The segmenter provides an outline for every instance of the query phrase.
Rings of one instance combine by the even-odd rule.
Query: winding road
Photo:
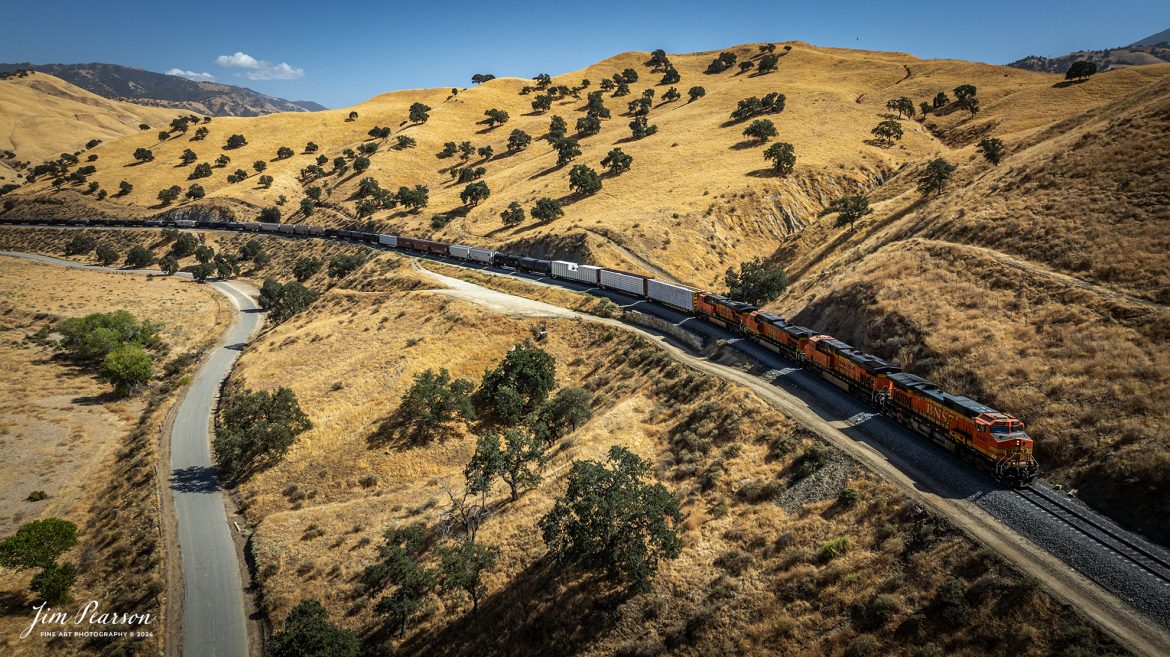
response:
[[[262,323],[263,317],[258,306],[241,284],[228,281],[214,281],[206,284],[229,299],[237,311],[236,320],[197,371],[177,411],[170,435],[171,468],[170,482],[178,530],[183,577],[182,657],[246,657],[249,653],[248,631],[239,561],[210,453],[210,428],[219,388],[244,346]],[[161,275],[158,270],[115,269],[39,255],[2,251],[1,255],[74,268],[122,274]],[[190,274],[178,273],[181,277],[190,278]]]

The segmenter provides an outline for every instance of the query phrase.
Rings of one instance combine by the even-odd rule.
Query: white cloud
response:
[[[166,74],[185,78],[195,81],[213,81],[216,79],[214,75],[206,72],[198,73],[193,71],[176,68],[165,71]]]
[[[243,75],[251,80],[293,80],[303,78],[304,73],[303,69],[291,66],[286,63],[275,64],[255,58],[243,52],[237,52],[231,55],[221,55],[214,61],[219,67],[228,68],[244,69]]]

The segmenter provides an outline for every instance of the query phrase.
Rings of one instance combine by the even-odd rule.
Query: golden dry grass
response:
[[[79,565],[79,582],[72,594],[79,600],[126,601],[124,586],[141,587],[140,575],[156,580],[162,576],[152,547],[158,540],[158,498],[153,477],[155,452],[161,420],[160,404],[147,393],[126,400],[109,396],[109,387],[91,373],[54,358],[50,352],[23,339],[54,319],[124,309],[162,324],[161,333],[170,350],[158,362],[157,370],[173,357],[201,347],[218,336],[232,316],[226,302],[210,290],[178,279],[141,277],[70,269],[3,256],[0,271],[0,366],[6,374],[0,381],[0,447],[5,455],[5,466],[0,472],[0,536],[8,536],[22,523],[51,516],[77,522],[82,542],[64,558]],[[45,640],[16,638],[31,620],[27,587],[32,573],[5,572],[0,580],[7,612],[0,616],[0,651],[14,655],[46,655]],[[80,654],[95,647],[81,640],[54,645],[55,654]],[[148,593],[139,587],[133,595],[157,615],[157,590]],[[25,499],[32,490],[44,490],[49,496],[46,501],[30,502]],[[139,432],[147,438],[126,454],[130,442]],[[126,573],[124,577],[112,582],[110,572]],[[145,530],[146,541],[130,538]]]
[[[300,316],[266,331],[242,358],[233,378],[252,388],[291,387],[313,422],[281,462],[244,481],[237,492],[253,530],[252,547],[262,584],[264,605],[279,630],[282,619],[301,599],[321,599],[337,623],[359,630],[369,641],[382,642],[381,621],[359,589],[360,571],[374,560],[381,533],[388,525],[422,520],[432,526],[446,506],[444,483],[458,488],[480,424],[458,423],[428,445],[411,444],[390,421],[414,373],[441,366],[474,382],[538,325],[548,333],[541,345],[556,357],[558,385],[579,385],[594,392],[594,419],[555,446],[541,484],[513,504],[500,489],[493,494],[497,511],[480,532],[481,540],[501,547],[499,566],[487,577],[488,595],[477,619],[455,602],[434,597],[398,647],[408,654],[624,655],[637,654],[777,654],[837,655],[868,633],[886,655],[913,655],[912,643],[938,642],[951,655],[1043,655],[1067,645],[1073,630],[1114,649],[1041,592],[1030,591],[1008,568],[984,562],[971,543],[909,506],[888,486],[833,452],[817,475],[799,484],[791,478],[795,463],[813,441],[793,423],[750,393],[677,365],[655,346],[613,328],[572,320],[503,316],[418,288],[358,292],[341,285]],[[612,444],[622,444],[654,463],[654,473],[683,499],[685,548],[680,559],[665,565],[650,593],[627,598],[587,576],[549,567],[535,524],[561,490],[572,459],[597,458]],[[936,591],[952,575],[964,581],[973,608],[971,621],[940,635]],[[853,547],[843,558],[825,561],[819,555],[824,544],[844,535]],[[868,611],[879,594],[890,596],[894,610],[882,623],[870,619]],[[403,267],[393,257],[381,257],[366,265],[362,278]],[[688,430],[715,441],[709,451],[687,453]],[[861,501],[852,507],[834,501],[845,485],[860,489]],[[764,502],[758,491],[769,482],[780,503]],[[722,474],[706,488],[698,475],[713,468]]]
[[[178,114],[175,110],[154,108],[103,98],[53,76],[34,72],[29,77],[0,80],[0,136],[0,150],[14,152],[15,158],[0,158],[0,185],[17,181],[15,162],[27,162],[34,166],[47,159],[54,159],[63,152],[73,153],[83,149],[85,144],[92,139],[110,141],[139,131],[139,125],[145,123],[154,127],[154,134]]]
[[[1053,87],[1059,76],[949,60],[919,60],[908,55],[821,48],[793,41],[777,72],[762,76],[703,72],[715,52],[670,56],[682,76],[680,101],[655,105],[650,116],[659,134],[630,143],[625,104],[651,87],[659,97],[667,88],[645,64],[647,53],[623,53],[582,70],[554,77],[554,84],[577,85],[582,78],[592,80],[580,99],[560,100],[549,112],[533,113],[530,95],[517,94],[525,80],[504,77],[451,96],[449,89],[390,92],[347,110],[212,120],[206,140],[192,142],[190,132],[159,143],[154,134],[135,135],[99,146],[96,180],[109,191],[125,178],[136,186],[128,197],[107,201],[107,213],[136,213],[157,205],[157,190],[175,183],[185,188],[191,167],[179,166],[179,153],[190,147],[207,163],[226,153],[233,163],[199,182],[208,192],[207,204],[225,205],[246,218],[283,195],[291,200],[286,216],[304,194],[297,174],[317,156],[300,152],[310,139],[330,158],[371,139],[365,133],[375,125],[393,128],[366,174],[325,178],[326,205],[305,221],[333,224],[352,222],[357,181],[368,174],[390,189],[422,183],[431,187],[431,205],[418,214],[382,210],[373,219],[384,230],[494,246],[509,243],[526,250],[591,259],[629,269],[662,269],[685,282],[713,285],[727,265],[751,256],[771,254],[777,240],[812,220],[822,207],[843,193],[870,188],[906,164],[950,148],[919,122],[903,121],[907,136],[892,149],[868,143],[890,97],[906,94],[917,100],[968,81],[979,87],[984,109],[974,120],[961,111],[937,120],[936,132],[954,129],[977,133],[993,125],[997,134],[1022,136],[1137,89],[1166,72],[1150,66],[1111,73],[1071,89]],[[598,168],[603,155],[616,145],[635,157],[632,171],[607,180],[601,193],[582,199],[569,198],[568,167],[555,168],[555,154],[543,140],[551,115],[563,116],[572,128],[584,107],[584,93],[596,89],[600,80],[629,66],[640,72],[629,96],[604,100],[613,113],[600,134],[582,140],[582,156],[575,161]],[[761,147],[743,144],[744,123],[727,122],[738,100],[775,91],[787,94],[787,109],[774,117],[782,140],[794,143],[799,157],[796,174],[783,180],[767,175]],[[497,154],[489,162],[470,161],[485,168],[492,197],[468,213],[457,196],[463,187],[445,173],[459,158],[435,159],[445,141],[491,145]],[[515,229],[503,229],[497,214],[512,200],[528,206],[541,195],[570,201],[564,218],[542,226],[528,222]],[[538,138],[525,152],[505,154],[507,134],[518,127]],[[420,125],[405,123],[408,106],[417,101],[432,106],[431,119]],[[491,130],[481,123],[486,108],[506,109],[512,120]],[[260,189],[250,165],[263,159],[275,181],[271,189]],[[138,146],[154,149],[156,161],[136,165],[130,155]],[[241,149],[223,151],[227,136],[244,133],[250,143]],[[224,177],[239,167],[253,175],[244,182],[229,186]],[[390,147],[399,134],[416,138],[418,147],[397,150]],[[692,85],[703,85],[708,95],[692,104],[684,94]],[[433,215],[454,215],[454,220],[437,233],[430,226]],[[298,154],[286,160],[275,160],[278,146],[291,146]],[[743,59],[756,53],[754,44],[730,48]],[[27,192],[43,195],[47,183],[38,183]],[[358,121],[344,121],[350,109],[360,112]]]

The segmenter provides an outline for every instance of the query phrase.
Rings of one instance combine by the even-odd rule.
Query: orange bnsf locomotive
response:
[[[790,324],[775,314],[760,311],[754,306],[718,295],[695,290],[694,313],[739,333],[819,374],[839,387],[865,399],[894,419],[974,463],[989,470],[999,482],[1018,487],[1027,486],[1036,476],[1040,467],[1033,456],[1033,442],[1018,419],[967,397],[944,392],[928,380],[903,371],[896,365],[860,351],[832,336],[819,334],[811,329]]]

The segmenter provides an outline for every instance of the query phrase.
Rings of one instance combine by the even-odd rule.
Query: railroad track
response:
[[[1034,485],[1028,488],[1015,490],[1017,494],[1030,504],[1036,507],[1101,545],[1117,556],[1149,573],[1162,585],[1170,588],[1170,559],[1113,529],[1106,524],[1093,518],[1090,514],[1077,508],[1056,494],[1042,486]]]

